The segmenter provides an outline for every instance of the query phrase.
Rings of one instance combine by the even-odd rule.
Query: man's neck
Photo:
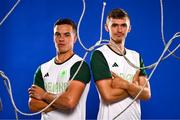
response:
[[[69,59],[74,53],[72,50],[70,50],[64,53],[58,53],[56,57],[56,62],[58,63],[62,63]]]
[[[125,52],[124,42],[118,43],[116,43],[112,40],[110,40],[109,44],[108,44],[111,49],[119,54],[124,54]]]

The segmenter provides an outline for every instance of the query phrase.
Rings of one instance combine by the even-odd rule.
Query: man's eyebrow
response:
[[[60,33],[59,32],[55,32],[56,35],[60,35]]]
[[[127,23],[117,24],[119,23],[112,23],[112,26],[119,26],[117,25],[123,26],[127,26]]]
[[[68,35],[72,33],[70,32],[64,32],[66,33],[62,33]]]
[[[71,34],[71,32],[66,32],[62,33],[58,32],[55,32],[55,34]]]
[[[118,25],[118,23],[112,23],[112,25]]]

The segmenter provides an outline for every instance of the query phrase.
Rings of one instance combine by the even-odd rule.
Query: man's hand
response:
[[[124,79],[113,72],[111,72],[112,74],[112,87],[115,88],[128,89],[129,85],[129,82],[125,80]]]
[[[132,83],[138,86],[139,84],[139,76],[140,70],[137,70],[133,78]]]
[[[46,91],[40,87],[36,85],[32,85],[31,88],[28,89],[29,93],[29,97],[36,98],[34,99],[42,100],[43,98],[46,93]]]

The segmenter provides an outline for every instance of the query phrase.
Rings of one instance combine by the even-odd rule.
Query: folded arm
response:
[[[43,109],[47,106],[48,106],[48,103],[44,102],[45,101],[38,100],[34,98],[31,98],[30,96],[29,101],[29,107],[31,112],[37,112]],[[44,111],[42,111],[46,113],[54,110],[55,110],[55,108],[51,106],[49,107]]]
[[[109,78],[110,79],[105,79],[96,81],[96,84],[102,98],[105,103],[110,104],[116,102],[117,102],[126,98],[129,96],[128,92],[126,90],[119,88],[114,88],[112,85],[112,83],[113,79]]]
[[[139,80],[138,84],[132,84],[134,83],[130,84],[130,85],[128,90],[127,90],[129,94],[133,97],[136,97],[137,95],[141,90],[142,88],[143,89],[140,95],[139,95],[138,99],[144,100],[148,100],[151,96],[150,84],[149,83],[147,80],[148,79],[144,76],[139,76]],[[144,90],[143,88],[144,84],[145,85]]]
[[[134,76],[131,84],[130,82],[129,82],[125,80],[119,76],[118,76],[114,73],[111,74],[114,76],[119,80],[114,81],[113,83],[113,87],[116,88],[121,88],[127,90],[128,94],[134,98],[135,97],[136,97],[139,92],[140,92],[144,85],[145,85],[145,86],[141,93],[138,97],[138,99],[146,100],[150,98],[151,96],[150,85],[148,81],[147,80],[146,76],[139,76],[140,71],[138,70]],[[146,83],[147,81],[147,85]]]
[[[70,82],[70,84],[65,92],[60,95],[60,96],[52,105],[53,108],[59,109],[65,111],[67,111],[75,108],[78,103],[81,96],[85,88],[85,84],[77,80],[74,80]],[[40,101],[42,101],[46,103],[49,103],[53,101],[57,96],[57,94],[53,94],[45,91],[41,88],[35,85],[34,84],[31,88],[31,97],[32,97]]]

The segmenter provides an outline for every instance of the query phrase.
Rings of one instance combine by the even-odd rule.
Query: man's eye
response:
[[[119,25],[117,24],[112,24],[112,27],[117,27]]]
[[[127,27],[127,24],[123,24],[120,26],[124,27]]]
[[[56,36],[60,36],[60,33],[56,32],[55,35]]]
[[[64,35],[67,37],[71,35],[68,33]]]

